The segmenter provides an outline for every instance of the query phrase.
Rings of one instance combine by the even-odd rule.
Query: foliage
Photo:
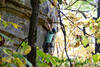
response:
[[[50,63],[55,67],[59,67],[64,63],[69,60],[60,59],[57,57],[49,55],[51,54],[46,54],[38,48],[37,49],[37,65],[41,67],[47,66],[45,67],[50,67],[49,63],[50,65]],[[40,59],[41,59],[41,60],[40,61]]]
[[[94,63],[96,63],[100,62],[100,54],[95,54],[97,55],[93,55],[93,59]]]
[[[99,24],[100,18],[96,20],[95,20],[92,18],[90,17],[92,17],[96,10],[94,12],[95,7],[89,3],[93,2],[93,0],[88,0],[90,1],[84,0],[86,1],[81,0],[63,0],[65,1],[61,0],[64,1],[62,2],[64,6],[62,7],[64,8],[61,8],[66,10],[61,10],[66,16],[66,18],[63,14],[62,16],[63,18],[63,22],[64,24],[66,29],[67,37],[66,36],[67,40],[66,39],[67,43],[67,50],[70,51],[76,49],[74,50],[76,51],[72,52],[69,53],[71,57],[72,56],[76,57],[77,55],[77,61],[75,61],[75,65],[77,65],[77,66],[74,67],[79,67],[78,65],[82,65],[83,67],[83,64],[91,64],[94,62],[91,62],[93,59],[95,64],[96,61],[99,62],[99,59],[95,57],[97,57],[97,56],[99,57],[98,55],[94,56],[96,55],[92,55],[92,51],[94,54],[94,49],[93,45],[95,45],[94,41],[93,43],[92,40],[92,39],[96,37],[97,39],[98,37],[98,44],[100,40],[99,41],[100,33],[100,22]],[[63,35],[60,34],[60,37],[59,34],[56,38],[56,42],[60,43],[59,49],[61,47],[63,48],[62,50],[63,52],[64,47],[63,46],[63,38],[62,40]],[[51,60],[46,60],[47,59],[49,58],[43,57],[47,55],[40,51],[36,53],[42,53],[40,54],[39,54],[42,58],[43,61],[41,61],[39,63],[40,66],[44,60],[45,59],[46,63],[47,62]],[[85,31],[86,34],[84,35],[83,27],[85,27],[86,30]],[[53,8],[58,6],[52,5],[49,5]],[[87,17],[89,18],[83,19],[85,14],[86,18]],[[66,1],[67,3],[67,4],[66,6],[64,2]],[[55,63],[54,65],[55,67],[57,62],[53,62]],[[57,0],[53,0],[56,1],[53,3],[55,4],[55,2],[56,2],[57,4]],[[91,16],[90,13],[90,12],[93,13]],[[62,53],[60,54],[58,55],[60,55],[64,54]],[[66,63],[65,63],[66,65],[68,64]],[[72,11],[74,12],[69,12]],[[86,46],[89,45],[88,47]],[[57,48],[58,48],[58,46],[56,47]],[[60,64],[59,62],[58,65]],[[75,58],[74,60],[76,60]],[[74,3],[75,2],[77,3]],[[60,31],[61,33],[61,30]]]
[[[7,67],[8,66],[13,67],[13,65],[17,66],[18,67],[25,67],[26,65],[26,64],[30,67],[32,67],[32,64],[27,60],[28,59],[24,57],[23,54],[26,55],[31,51],[31,47],[29,46],[28,45],[28,44],[24,42],[24,44],[23,42],[21,47],[23,47],[19,49],[22,51],[18,52],[17,52],[13,50],[6,48],[1,49],[3,50],[3,51],[7,56],[8,57],[4,57],[0,58],[2,59],[1,65],[0,66],[4,66]],[[23,53],[22,54],[22,52],[23,52]]]

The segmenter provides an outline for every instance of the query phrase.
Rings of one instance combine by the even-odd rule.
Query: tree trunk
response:
[[[99,18],[100,16],[100,0],[98,0],[98,6],[97,10],[98,10],[97,14],[97,18]]]
[[[99,47],[100,49],[100,44],[97,44],[97,38],[95,38],[95,54],[98,53],[100,53]],[[100,16],[100,0],[98,0],[98,4],[97,13],[97,20]]]
[[[32,48],[31,52],[27,55],[28,60],[32,63],[33,67],[36,67],[36,45],[35,45],[37,37],[36,38],[37,34],[37,25],[38,19],[38,15],[39,9],[38,11],[39,7],[39,0],[30,0],[32,8],[32,14],[30,20],[30,24],[29,33],[28,42],[29,44]]]

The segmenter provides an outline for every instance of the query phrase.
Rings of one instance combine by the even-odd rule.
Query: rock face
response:
[[[22,26],[22,28],[16,29],[12,25],[9,25],[8,27],[5,28],[2,24],[0,24],[0,29],[6,31],[12,34],[17,37],[23,39],[28,36],[28,32],[29,32],[29,21],[26,20],[18,17],[19,17],[15,16],[12,14],[11,13],[3,12],[2,19],[4,19],[5,21],[7,21],[7,22],[13,22]],[[46,31],[39,24],[37,28],[37,42],[36,45],[38,45],[41,48],[42,43],[43,45],[44,37],[46,33]],[[19,42],[17,38],[11,38],[14,39],[16,44],[19,44],[20,43],[20,41]],[[1,22],[2,23],[2,22]],[[9,35],[10,36],[10,35]]]
[[[0,15],[1,15],[3,20],[7,22],[12,22],[17,24],[21,26],[21,28],[17,29],[16,29],[11,25],[9,25],[9,26],[5,28],[1,23],[0,25],[0,30],[1,30],[5,31],[11,34],[7,35],[9,37],[15,41],[14,43],[16,44],[20,44],[20,43],[24,38],[28,36],[29,28],[29,23],[30,23],[29,19],[31,15],[31,8],[30,3],[29,1],[31,0],[13,0],[14,1],[10,0],[5,0],[7,1],[2,4],[1,2],[0,5],[4,7],[5,6],[8,8],[2,9],[0,7]],[[57,12],[56,8],[49,6],[52,4],[48,1],[47,1],[39,6],[42,8],[40,8],[40,12],[43,12],[42,13],[41,15],[41,13],[39,15],[40,19],[41,17],[44,21],[41,23],[45,24],[45,22],[51,22],[47,20],[49,18],[51,21],[52,19],[52,22],[58,22],[57,16]],[[43,28],[42,27],[39,23],[38,25],[37,30],[37,40],[36,44],[39,48],[43,48],[42,47],[46,33],[48,32]],[[11,37],[12,34],[14,37]],[[11,8],[11,9],[9,8],[10,6]],[[52,25],[55,26],[55,25],[56,24]],[[15,3],[13,2],[15,1]]]

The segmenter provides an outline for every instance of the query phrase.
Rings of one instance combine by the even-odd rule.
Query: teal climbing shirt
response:
[[[53,38],[54,34],[53,32],[48,32],[47,34],[46,41],[47,43],[51,43]]]

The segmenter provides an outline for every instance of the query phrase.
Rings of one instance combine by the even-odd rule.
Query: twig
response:
[[[90,11],[86,11],[76,10],[70,9],[66,9],[64,10],[69,10],[81,13],[85,19],[86,18],[88,17],[84,14],[84,12],[88,12]]]
[[[66,33],[65,28],[62,22],[60,13],[62,13],[62,15],[66,17],[73,25],[75,23],[67,17],[62,11],[61,12],[59,7],[59,15],[61,28],[64,35],[65,47],[65,52],[68,59],[70,63],[70,66],[72,67],[72,64],[67,52],[66,47],[67,43],[66,42]],[[81,28],[77,26],[77,28],[78,28],[82,31],[84,30],[82,29]],[[49,0],[54,7],[55,7],[51,1]],[[86,34],[89,36],[92,36],[87,33]],[[58,9],[57,6],[56,9]]]
[[[70,5],[66,8],[64,9],[67,9],[72,6],[78,1],[80,0],[76,0],[75,2]]]
[[[73,25],[75,23],[70,19],[61,11],[60,11],[64,17],[65,16]],[[82,31],[84,30],[82,29],[81,29],[78,25],[77,28],[78,28]],[[90,35],[87,33],[85,33],[89,36],[93,37],[95,36]]]
[[[66,37],[66,33],[64,25],[62,22],[60,12],[60,6],[59,9],[59,18],[61,27],[64,37],[65,48],[65,52],[69,62],[70,62],[70,67],[72,67],[71,59],[70,59],[68,54],[67,51],[66,47],[67,49]],[[58,6],[59,6],[59,5],[58,4]]]
[[[23,42],[27,39],[29,38],[27,37],[25,38],[24,38],[22,42],[21,42],[16,50],[17,52],[18,50],[21,46]]]
[[[90,5],[96,7],[96,4],[95,6],[92,2],[91,4],[88,0],[86,0]]]
[[[66,10],[76,11],[81,12],[90,12],[88,11],[84,11],[80,10],[68,9],[63,9]]]
[[[80,12],[86,20],[87,17],[84,12]]]

